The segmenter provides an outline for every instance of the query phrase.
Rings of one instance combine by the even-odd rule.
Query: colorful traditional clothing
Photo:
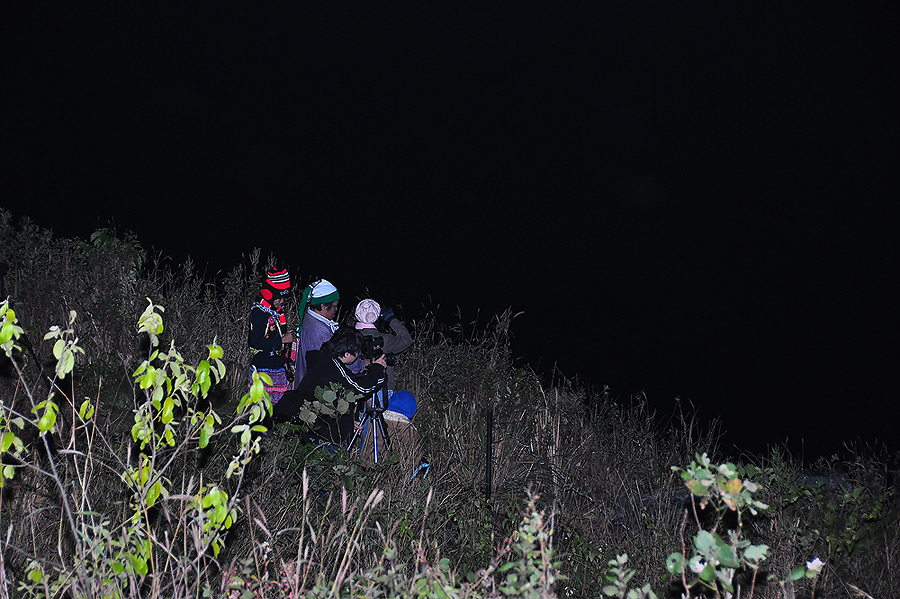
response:
[[[264,385],[273,404],[277,403],[285,392],[291,388],[287,373],[287,366],[292,356],[285,356],[283,337],[288,331],[285,315],[282,306],[274,307],[271,302],[286,297],[290,288],[290,280],[286,270],[273,270],[268,273],[268,277],[260,292],[259,301],[251,307],[248,340],[252,356],[250,372],[248,378],[248,389],[252,382],[253,369],[266,374],[272,379],[272,383]]]

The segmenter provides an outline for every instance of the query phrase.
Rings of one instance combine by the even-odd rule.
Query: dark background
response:
[[[890,3],[854,2],[792,6],[617,2],[566,6],[521,4],[473,9],[369,3],[326,10],[111,4],[103,9],[6,4],[1,10],[0,191],[3,206],[65,236],[85,237],[112,222],[179,261],[190,254],[211,276],[234,265],[255,246],[294,267],[295,284],[325,276],[343,290],[345,310],[366,288],[383,303],[400,303],[411,318],[429,309],[482,321],[507,307],[525,313],[514,321],[514,352],[542,374],[558,371],[626,400],[641,392],[664,415],[678,398],[695,403],[704,417],[722,416],[730,444],[756,452],[766,443],[784,443],[806,458],[838,450],[845,441],[886,442],[896,449],[897,351],[897,182],[900,91],[896,47],[898,16]]]

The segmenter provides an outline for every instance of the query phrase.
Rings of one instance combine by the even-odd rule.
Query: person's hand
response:
[[[392,320],[396,318],[396,316],[394,313],[393,308],[389,306],[385,308],[382,312],[381,317],[385,324],[389,325]]]
[[[293,331],[288,332],[282,336],[282,342],[285,343],[293,343],[294,339],[294,335]]]
[[[377,359],[373,360],[373,363],[375,363],[379,364],[386,369],[387,367],[385,354],[381,354]]]

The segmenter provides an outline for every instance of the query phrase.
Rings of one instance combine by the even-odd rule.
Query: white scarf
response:
[[[311,310],[307,310],[307,314],[313,317],[319,321],[327,325],[333,334],[339,327],[339,324],[336,322],[328,319]]]

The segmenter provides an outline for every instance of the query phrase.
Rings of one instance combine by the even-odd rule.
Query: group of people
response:
[[[291,294],[291,281],[287,270],[274,269],[269,272],[250,311],[249,344],[252,352],[250,384],[254,370],[268,375],[271,380],[265,387],[274,406],[274,416],[277,421],[298,421],[300,410],[308,402],[317,402],[316,389],[329,387],[334,383],[360,399],[348,413],[331,417],[320,416],[307,437],[311,441],[346,447],[356,432],[360,430],[367,408],[377,407],[381,422],[400,436],[405,436],[416,409],[416,400],[409,391],[394,389],[396,383],[392,356],[410,347],[413,340],[407,328],[390,307],[383,309],[373,298],[364,299],[357,304],[352,325],[341,326],[337,318],[341,298],[337,288],[327,280],[319,280],[304,288],[298,309],[299,325],[294,329],[288,327],[284,304]],[[364,348],[373,348],[377,351],[365,353]]]

